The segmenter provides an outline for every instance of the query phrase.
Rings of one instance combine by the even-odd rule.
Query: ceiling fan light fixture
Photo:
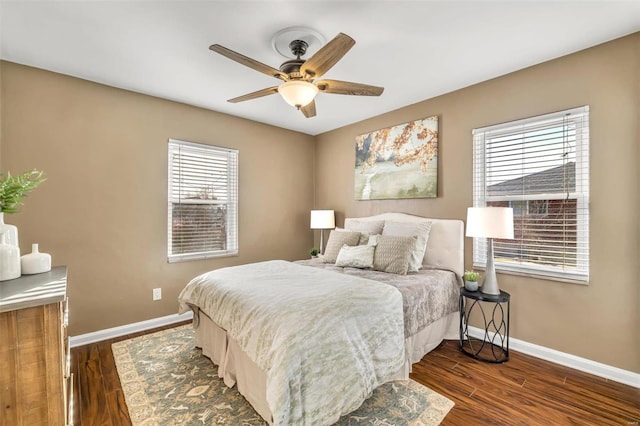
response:
[[[312,102],[319,90],[314,84],[306,81],[297,80],[293,80],[282,83],[278,88],[278,91],[284,100],[289,104],[299,109],[300,108],[305,106]]]

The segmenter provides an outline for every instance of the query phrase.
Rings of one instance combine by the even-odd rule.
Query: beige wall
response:
[[[362,216],[388,211],[400,211],[429,217],[465,219],[467,207],[472,205],[472,129],[502,122],[584,105],[590,105],[591,162],[590,285],[586,286],[502,274],[498,276],[501,288],[512,294],[511,337],[640,373],[640,320],[638,315],[639,293],[637,262],[640,257],[638,215],[640,207],[638,186],[639,137],[638,125],[640,90],[640,32],[631,36],[419,103],[318,136],[316,147],[316,204],[337,210],[340,226],[345,216]],[[354,137],[359,134],[431,115],[439,115],[440,123],[438,199],[395,201],[353,201]],[[465,265],[471,266],[471,240],[466,238]]]
[[[1,166],[2,156],[2,128],[3,130],[2,122],[2,118],[3,90],[3,77],[2,79],[3,71],[2,63],[0,60],[0,164]],[[4,172],[3,171],[1,167],[0,169],[0,173]]]
[[[388,211],[400,211],[430,217],[465,219],[466,209],[472,202],[471,173],[471,132],[473,128],[583,105],[591,107],[591,285],[577,285],[499,274],[500,286],[512,294],[512,337],[640,373],[639,292],[635,269],[640,253],[638,215],[640,204],[638,192],[640,68],[640,33],[600,46],[394,111],[314,138],[246,120],[6,62],[0,62],[0,171],[46,170],[49,179],[28,198],[24,210],[6,220],[19,226],[22,252],[28,252],[33,241],[52,254],[55,264],[68,264],[72,336],[92,331],[176,313],[176,296],[191,276],[215,268],[272,258],[292,259],[306,257],[314,236],[308,229],[308,213],[311,207],[336,209],[339,225],[346,216],[362,216]],[[240,253],[238,257],[171,264],[166,264],[166,142],[171,137],[240,149]],[[354,137],[361,133],[436,114],[440,116],[439,198],[397,201],[353,201]],[[151,302],[151,288],[163,287],[163,301]],[[471,264],[471,247],[467,239],[467,267]]]
[[[69,266],[70,334],[75,335],[176,313],[178,293],[191,278],[200,273],[220,267],[274,258],[295,259],[306,257],[314,236],[307,226],[313,201],[314,137],[218,113],[2,61],[2,156],[1,171],[21,172],[33,168],[44,170],[49,178],[28,197],[22,212],[7,217],[7,222],[18,226],[22,253],[30,252],[32,243],[39,242],[41,250],[53,254],[53,264]],[[239,257],[167,264],[167,138],[174,138],[239,149]],[[151,300],[151,288],[162,287],[164,298],[156,303]]]

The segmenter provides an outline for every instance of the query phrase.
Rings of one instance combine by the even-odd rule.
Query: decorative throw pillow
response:
[[[374,246],[367,245],[349,246],[344,244],[340,251],[335,262],[336,266],[344,267],[363,268],[372,268],[375,248]]]
[[[360,232],[360,236],[359,240],[358,245],[367,245],[371,234],[364,232]]]
[[[384,221],[374,221],[360,220],[352,218],[345,218],[345,229],[358,232],[370,234],[381,234],[385,223]]]
[[[403,275],[407,274],[412,251],[417,237],[411,237],[391,236],[379,235],[370,238],[369,243],[371,245],[375,244],[374,260],[373,265],[373,269],[379,271]]]
[[[363,245],[367,244],[370,235],[367,233],[358,232],[360,233],[360,237],[359,241],[357,245]],[[358,231],[337,227],[336,226],[335,231],[346,232],[356,232]]]
[[[360,237],[360,232],[343,231],[333,230],[330,233],[328,241],[326,245],[324,254],[322,258],[324,263],[335,263],[340,250],[345,244],[349,246],[355,246],[358,244]]]
[[[384,221],[369,221],[361,220],[350,218],[345,218],[345,229],[352,231],[356,231],[361,233],[360,240],[358,244],[363,245],[367,244],[370,235],[381,234],[384,226]]]
[[[402,222],[386,221],[381,235],[394,236],[401,236],[405,237],[412,236],[416,236],[416,241],[412,251],[408,272],[417,272],[422,266],[422,262],[426,251],[430,230],[432,225],[432,221],[410,222]]]

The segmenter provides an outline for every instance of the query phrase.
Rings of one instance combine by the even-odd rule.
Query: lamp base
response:
[[[487,262],[486,266],[485,277],[480,291],[484,294],[493,295],[500,295],[500,291],[497,280],[494,263],[493,248],[493,239],[488,237],[487,241],[488,245],[487,252]]]
[[[486,280],[486,278],[480,290],[483,294],[494,295],[500,295],[500,290],[495,280]]]

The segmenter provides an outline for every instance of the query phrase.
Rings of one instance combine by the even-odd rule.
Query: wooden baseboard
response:
[[[640,374],[618,368],[545,347],[514,338],[509,338],[509,348],[519,352],[523,353],[558,364],[611,380],[638,388],[640,388]],[[484,330],[475,327],[469,326],[469,336],[482,339],[484,335]]]

